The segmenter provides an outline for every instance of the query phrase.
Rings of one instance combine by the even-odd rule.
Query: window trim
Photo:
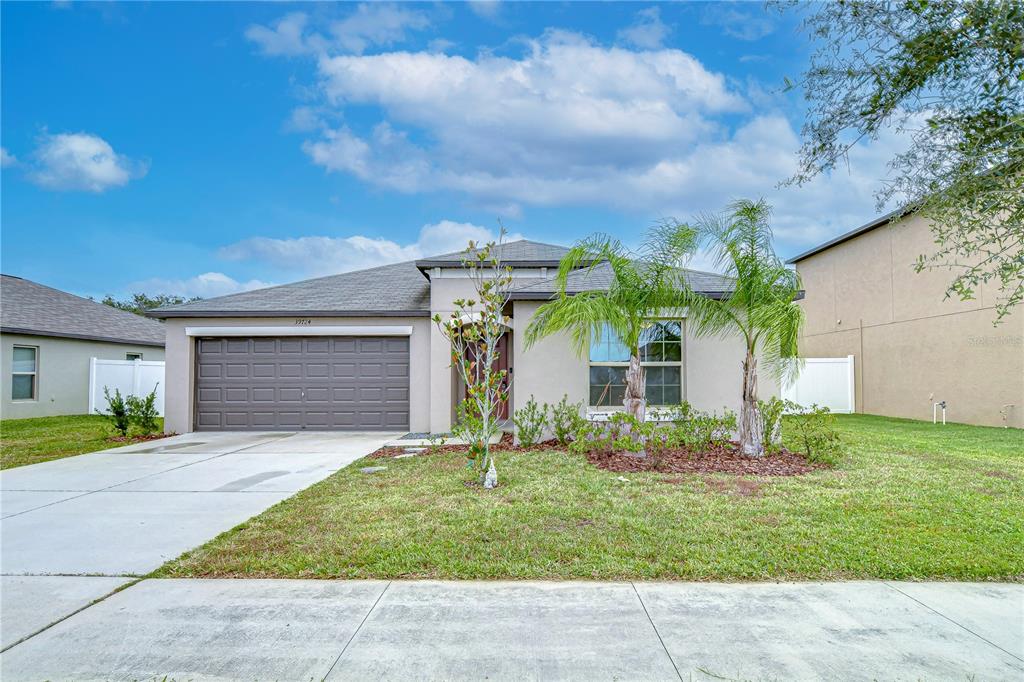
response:
[[[678,322],[680,327],[680,359],[676,361],[649,361],[641,360],[641,367],[680,367],[680,401],[686,400],[686,374],[685,370],[686,352],[686,342],[685,317],[659,317],[649,318],[649,322]],[[594,367],[629,367],[629,361],[590,361],[588,348],[588,365],[587,412],[593,414],[611,413],[625,410],[623,405],[606,405],[602,406],[590,405],[590,389],[589,368]],[[667,407],[664,405],[653,405],[648,402],[648,408],[655,410]]]
[[[134,360],[143,361],[144,359],[144,354],[141,352],[126,352],[125,357],[126,361],[136,361]],[[130,356],[136,356],[134,357],[128,357]]]
[[[22,344],[14,344],[12,347],[11,384],[12,388],[11,401],[20,403],[25,402],[37,402],[39,393],[39,380],[40,350],[39,346],[34,346]],[[33,351],[34,355],[34,368],[32,372],[16,371],[14,368],[14,353],[16,349],[28,349]],[[15,398],[13,395],[13,378],[16,376],[32,376],[32,396],[29,398]]]

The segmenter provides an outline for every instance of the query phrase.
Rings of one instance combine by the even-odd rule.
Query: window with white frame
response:
[[[643,333],[640,344],[640,359],[646,375],[646,397],[648,404],[654,406],[679,404],[682,399],[682,323],[678,320],[656,320]],[[629,350],[611,329],[605,326],[599,339],[593,339],[590,346],[590,406],[599,408],[618,407],[622,405],[625,392],[625,377],[629,362]]]
[[[127,352],[126,355],[126,360],[131,361],[139,360],[143,360],[143,354],[136,352]]]
[[[37,392],[38,348],[33,346],[13,346],[11,393],[12,400],[36,400]]]

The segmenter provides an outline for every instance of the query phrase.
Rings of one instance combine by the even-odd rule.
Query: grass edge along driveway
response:
[[[107,440],[115,434],[108,421],[100,415],[67,415],[19,419],[7,419],[0,421],[0,469],[7,469],[131,444],[128,442],[112,442]],[[163,427],[162,417],[158,422],[160,431]]]
[[[460,579],[745,580],[924,579],[1024,581],[1024,454],[1024,431],[960,425],[946,425],[862,415],[842,415],[838,421],[850,453],[838,468],[795,477],[754,478],[725,475],[668,475],[651,472],[624,476],[594,468],[581,456],[556,452],[498,453],[500,487],[493,492],[469,487],[461,456],[429,455],[386,461],[387,471],[363,475],[360,461],[170,563],[154,574],[166,577],[407,578]]]

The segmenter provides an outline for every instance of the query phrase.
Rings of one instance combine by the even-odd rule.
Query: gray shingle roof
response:
[[[245,315],[287,316],[296,314],[309,316],[362,315],[412,316],[429,314],[430,285],[412,261],[399,263],[202,300],[175,306],[161,307],[149,313],[156,317],[192,317]]]
[[[156,346],[165,346],[166,329],[161,323],[24,279],[8,275],[0,275],[0,328],[4,332],[83,339]]]
[[[155,317],[173,317],[330,316],[429,316],[430,283],[421,270],[432,267],[461,266],[463,251],[430,258],[388,265],[161,308],[149,312]],[[556,265],[568,249],[561,246],[521,240],[501,245],[501,258],[506,263],[523,267]],[[605,288],[611,283],[611,270],[606,264],[591,271],[580,271],[570,276],[570,291]],[[729,289],[730,280],[720,275],[687,270],[691,283],[698,291],[713,293]],[[522,281],[512,298],[549,298],[554,291],[554,277],[543,280]]]
[[[567,281],[567,292],[574,293],[585,291],[608,289],[614,278],[611,266],[604,261],[592,268],[580,269],[569,274]],[[695,291],[713,296],[728,291],[732,288],[732,280],[725,276],[718,274],[686,269],[684,273],[686,280]],[[553,277],[519,287],[512,292],[512,299],[546,299],[558,291]]]
[[[556,265],[568,251],[567,247],[524,240],[519,240],[501,244],[496,247],[495,253],[504,263],[517,265],[522,267]],[[420,268],[451,266],[461,265],[466,251],[457,251],[416,261],[416,266]]]

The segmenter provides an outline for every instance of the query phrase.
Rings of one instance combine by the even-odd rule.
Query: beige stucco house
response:
[[[471,289],[459,255],[455,253],[162,308],[151,313],[167,321],[165,424],[170,431],[303,429],[380,430],[444,433],[450,429],[461,389],[450,362],[450,346],[430,319],[434,313],[450,314],[455,300],[468,296]],[[556,403],[564,394],[597,412],[621,407],[626,360],[623,347],[608,338],[582,359],[573,352],[567,336],[552,336],[526,350],[522,334],[540,304],[554,296],[554,273],[566,248],[522,240],[501,245],[501,261],[513,268],[514,287],[506,314],[511,318],[508,341],[513,413],[532,397],[541,402]],[[677,404],[684,399],[705,410],[738,409],[743,351],[739,339],[696,339],[689,333],[684,315],[654,324],[646,348],[648,399],[653,404]],[[687,271],[692,285],[709,296],[720,294],[730,281],[718,275]],[[588,274],[574,273],[569,291],[608,286],[608,271],[600,267]],[[768,395],[778,391],[765,377],[762,390]]]
[[[1,275],[0,280],[0,399],[0,415],[4,419],[81,414],[88,414],[90,359],[159,361],[164,359],[164,326],[157,322],[15,276]]]
[[[980,425],[1024,427],[1024,310],[1018,309],[994,327],[997,287],[983,286],[972,301],[944,297],[946,288],[953,275],[947,270],[914,271],[917,256],[934,253],[935,245],[927,221],[915,213],[896,221],[892,213],[791,259],[801,276],[806,297],[800,302],[807,316],[800,347],[802,357],[855,357],[856,404],[857,412],[932,420],[933,402],[946,401],[949,420]]]

